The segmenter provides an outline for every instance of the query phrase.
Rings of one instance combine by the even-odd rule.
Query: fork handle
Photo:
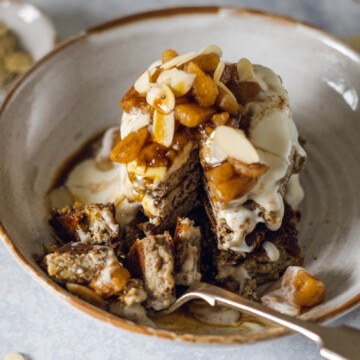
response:
[[[302,334],[319,345],[321,349],[320,354],[324,357],[331,360],[360,360],[360,330],[346,326],[332,327],[325,327],[313,322],[301,320],[278,312],[263,305],[247,299],[219,287],[204,283],[199,283],[193,291],[190,290],[187,295],[193,294],[196,297],[200,297],[212,305],[218,304],[241,310],[269,320],[281,325],[295,332]]]

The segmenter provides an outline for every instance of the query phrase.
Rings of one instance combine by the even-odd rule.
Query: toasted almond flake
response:
[[[178,56],[165,63],[160,66],[163,69],[170,69],[170,68],[179,66],[191,60],[197,56],[197,53],[193,51],[194,52],[189,52]]]
[[[159,76],[157,80],[157,83],[169,85],[173,91],[176,97],[180,97],[186,94],[191,88],[194,82],[196,75],[194,74],[190,74],[182,70],[176,68],[171,69],[163,71]]]
[[[215,82],[216,83],[218,84],[220,81],[221,76],[225,68],[225,62],[221,61],[220,61],[217,67],[214,72],[213,79]]]
[[[156,110],[155,110],[154,114],[154,118],[153,133],[154,141],[167,147],[171,145],[173,139],[175,127],[175,123],[174,110],[169,114],[164,114]]]
[[[237,64],[237,71],[240,83],[241,82],[246,81],[252,77],[254,73],[252,64],[248,59],[244,58],[243,58],[239,60]]]
[[[214,141],[228,157],[234,158],[248,164],[254,163],[258,163],[260,159],[256,149],[248,139],[247,139],[245,134],[242,130],[233,128],[228,126],[218,126],[215,130]]]
[[[213,79],[217,85],[219,87],[223,90],[230,95],[231,98],[235,105],[238,104],[236,99],[234,95],[228,88],[225,84],[220,81],[221,76],[225,68],[225,63],[222,61],[220,61],[215,71],[214,72]]]
[[[137,110],[130,114],[125,112],[124,111],[121,121],[120,129],[121,139],[123,139],[131,133],[136,131],[143,127],[148,126],[150,123],[150,114],[142,114],[140,110]]]
[[[147,70],[152,70],[156,68],[162,64],[162,61],[161,60],[157,60],[155,61],[149,66]]]
[[[141,75],[139,77],[135,82],[134,85],[135,90],[140,93],[146,93],[150,88],[150,83],[151,75],[149,70],[147,70]]]
[[[173,92],[168,85],[161,84],[156,84],[151,86],[150,90],[147,92],[146,97],[147,103],[163,113],[167,114],[174,110],[175,106],[175,96]]]
[[[104,308],[105,306],[105,302],[102,298],[102,297],[97,294],[92,290],[84,286],[78,284],[72,283],[67,283],[66,286],[67,290],[74,295],[96,306],[98,306]]]
[[[199,52],[199,55],[205,54],[214,53],[218,55],[220,56],[218,57],[222,57],[223,53],[220,47],[216,45],[208,45]]]

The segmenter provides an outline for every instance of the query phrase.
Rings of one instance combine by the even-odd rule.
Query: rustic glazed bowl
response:
[[[307,140],[308,164],[301,178],[306,194],[302,207],[303,218],[300,228],[300,240],[305,256],[305,267],[325,282],[328,290],[326,302],[310,310],[304,317],[321,321],[333,318],[356,306],[360,301],[360,195],[360,147],[358,143],[360,136],[360,56],[338,40],[318,30],[283,17],[247,10],[211,7],[207,8],[186,8],[156,11],[118,19],[84,32],[57,48],[40,61],[12,90],[3,104],[0,115],[0,200],[1,235],[8,248],[25,269],[56,295],[93,317],[130,331],[166,338],[196,342],[239,343],[272,338],[287,333],[283,328],[262,329],[247,333],[236,332],[228,335],[204,335],[182,334],[148,328],[122,319],[99,309],[73,296],[49,279],[32,258],[32,254],[41,252],[44,243],[52,241],[45,220],[44,196],[59,166],[91,136],[106,127],[117,123],[121,113],[118,102],[139,74],[167,48],[175,48],[179,53],[199,49],[209,44],[216,44],[222,47],[225,60],[234,61],[247,56],[252,62],[267,65],[280,74],[289,93],[295,120],[302,136]]]

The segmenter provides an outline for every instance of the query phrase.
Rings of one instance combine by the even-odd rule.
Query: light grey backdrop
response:
[[[206,359],[226,360],[237,359],[262,359],[271,360],[280,359],[303,360],[320,359],[316,346],[299,336],[293,336],[247,346],[209,347],[175,344],[133,335],[97,321],[76,310],[49,293],[27,274],[10,255],[4,245],[0,241],[0,360],[13,351],[25,354],[32,360],[58,360],[67,359],[71,360],[144,359],[154,360],[189,359],[195,360]],[[30,2],[40,7],[52,18],[62,39],[93,25],[116,17],[146,10],[188,5],[225,5],[260,9],[290,16],[317,26],[345,40],[360,33],[360,2],[353,0],[243,0],[214,1],[208,0],[180,1],[170,0],[34,0]],[[344,323],[360,328],[360,308],[338,320],[333,324]]]

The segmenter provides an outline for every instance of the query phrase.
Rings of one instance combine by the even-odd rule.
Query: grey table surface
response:
[[[177,359],[255,359],[264,358],[268,360],[276,359],[309,360],[321,358],[315,345],[300,336],[295,335],[250,345],[234,346],[210,346],[177,344],[136,335],[121,330],[93,319],[68,305],[47,291],[31,277],[25,271],[12,257],[2,242],[0,242],[0,360],[11,352],[20,352],[30,360],[90,359]],[[116,17],[147,10],[168,7],[191,5],[225,5],[259,9],[289,16],[310,23],[346,40],[360,32],[360,2],[353,0],[230,0],[224,1],[198,0],[189,1],[161,0],[34,0],[30,2],[40,7],[52,18],[62,39],[91,26]],[[360,328],[360,307],[333,322],[333,324],[346,324]]]

